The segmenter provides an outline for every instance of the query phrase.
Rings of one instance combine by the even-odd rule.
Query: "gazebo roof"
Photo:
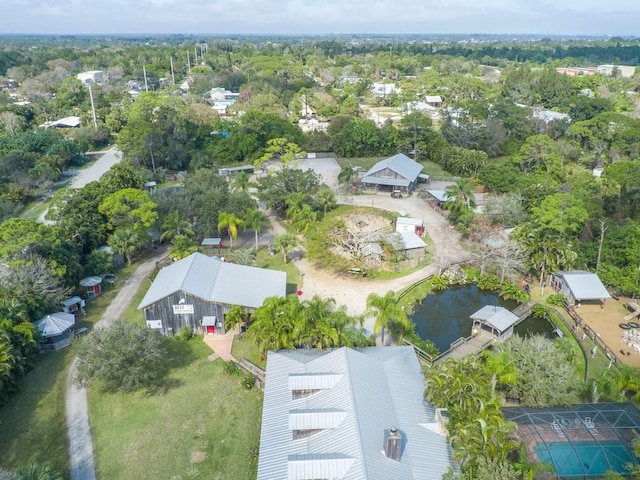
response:
[[[92,287],[98,285],[102,283],[102,278],[98,276],[89,276],[91,277],[82,278],[84,279],[80,280],[79,284],[84,287]]]
[[[517,316],[505,308],[500,306],[486,305],[469,317],[473,320],[477,320],[489,325],[498,330],[502,333],[511,327],[518,320]]]
[[[48,315],[36,322],[36,326],[44,338],[46,338],[60,335],[73,327],[75,323],[75,315],[63,312],[57,312]]]

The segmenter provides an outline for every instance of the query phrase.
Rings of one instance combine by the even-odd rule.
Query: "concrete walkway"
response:
[[[232,348],[235,332],[234,330],[230,330],[223,335],[213,334],[208,334],[204,335],[204,343],[212,349],[219,357],[225,361],[232,361],[237,363],[237,361],[232,354]]]
[[[71,480],[96,480],[96,475],[93,454],[93,448],[88,411],[87,389],[76,386],[73,381],[76,374],[76,360],[72,363],[67,381],[65,398],[67,433],[69,440],[69,447]],[[138,290],[140,285],[153,271],[157,262],[166,256],[166,250],[160,249],[152,255],[152,256],[141,262],[137,269],[125,282],[94,328],[106,328],[121,316],[124,310],[131,302]]]

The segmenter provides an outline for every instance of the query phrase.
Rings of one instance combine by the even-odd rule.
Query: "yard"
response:
[[[239,377],[230,377],[224,374],[222,360],[208,360],[211,352],[199,335],[187,343],[177,340],[170,362],[180,366],[169,374],[169,387],[158,395],[132,394],[106,394],[93,387],[89,391],[90,414],[98,476],[105,479],[117,478],[122,480],[143,478],[244,480],[255,478],[263,394],[259,389],[245,390],[240,386]]]

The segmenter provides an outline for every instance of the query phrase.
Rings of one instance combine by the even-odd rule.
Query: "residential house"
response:
[[[622,78],[631,78],[635,73],[636,66],[614,65],[608,64],[606,65],[598,65],[597,69],[597,73],[607,76],[618,76]]]
[[[397,87],[392,83],[388,83],[376,82],[371,85],[371,90],[376,97],[385,98],[391,95],[396,94],[401,94],[401,88]]]
[[[224,317],[232,305],[243,306],[248,313],[260,307],[266,298],[274,296],[286,296],[286,276],[284,272],[247,266],[226,262],[217,257],[209,257],[200,253],[194,253],[189,257],[162,268],[137,309],[143,309],[147,326],[160,330],[163,335],[173,335],[178,333],[181,328],[188,327],[199,333],[225,333]]]
[[[39,125],[39,127],[44,128],[76,128],[80,127],[81,123],[80,117],[74,116],[70,116],[58,120],[45,122],[44,124]]]
[[[269,352],[267,362],[257,480],[283,479],[287,480],[320,479],[345,480],[440,480],[452,464],[452,453],[445,434],[436,419],[436,408],[424,399],[424,377],[413,348],[404,346],[353,349],[345,347],[328,351],[300,350]]]
[[[440,95],[425,95],[424,98],[424,102],[429,105],[429,106],[438,108],[442,107],[443,103],[443,101]]]
[[[414,233],[420,237],[422,237],[425,231],[424,221],[422,219],[407,217],[398,217],[396,220],[396,232],[410,232]]]
[[[81,81],[83,85],[87,86],[91,84],[100,84],[104,83],[107,79],[107,77],[104,71],[97,70],[95,71],[88,71],[77,74],[76,78]]]
[[[401,190],[408,193],[414,190],[421,175],[422,165],[416,162],[405,155],[401,153],[377,162],[365,175],[360,182],[366,186],[375,186],[376,189],[380,187],[389,187],[389,190]]]

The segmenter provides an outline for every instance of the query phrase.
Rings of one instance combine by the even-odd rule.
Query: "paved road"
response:
[[[113,147],[108,150],[90,166],[78,172],[73,178],[68,188],[73,188],[78,189],[83,187],[89,183],[100,179],[112,166],[121,161],[122,157],[121,152],[114,147]],[[40,223],[49,224],[54,223],[45,219],[45,216],[48,210],[47,208],[36,220]]]
[[[68,376],[66,388],[66,419],[69,442],[69,448],[71,472],[71,480],[96,480],[96,475],[93,454],[93,447],[88,412],[87,390],[76,386],[73,381],[76,373],[76,361],[74,360]],[[154,269],[157,261],[165,257],[167,252],[161,248],[151,257],[141,263],[133,274],[128,278],[106,310],[95,328],[103,328],[107,327],[120,317],[125,308],[130,304],[140,285],[151,273]]]

